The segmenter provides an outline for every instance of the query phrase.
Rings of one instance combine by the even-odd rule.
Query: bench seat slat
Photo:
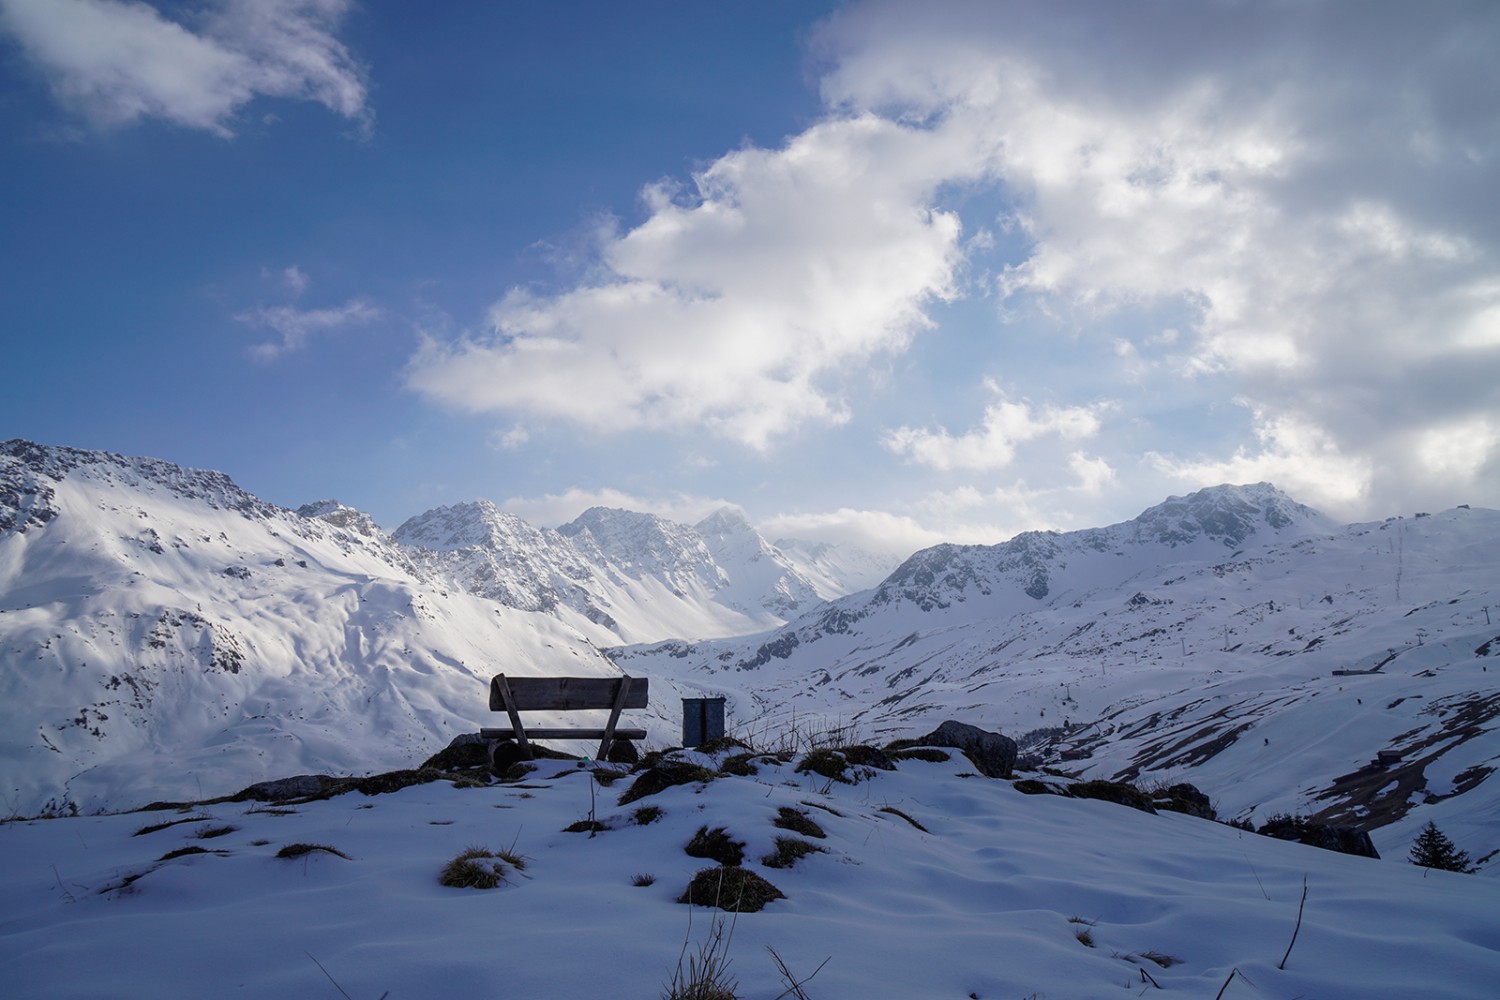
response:
[[[595,740],[604,738],[605,732],[604,728],[540,728],[526,727],[525,734],[528,739],[582,739]],[[645,740],[647,730],[636,728],[616,727],[612,734],[614,739],[635,740]],[[483,728],[479,732],[484,739],[513,739],[515,733],[509,728]]]
[[[613,706],[621,677],[531,677],[506,675],[514,704],[507,706],[499,684],[493,679],[490,688],[490,710],[505,711],[508,707],[520,711],[541,710],[564,711],[588,709],[608,710]],[[623,709],[638,709],[648,707],[649,678],[626,678],[627,690]]]

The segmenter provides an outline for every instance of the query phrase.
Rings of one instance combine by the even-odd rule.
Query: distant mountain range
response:
[[[308,772],[367,772],[409,765],[490,720],[482,692],[490,674],[638,674],[652,677],[652,707],[639,715],[659,745],[677,740],[681,695],[723,694],[733,730],[747,736],[844,728],[870,741],[922,732],[951,717],[1017,736],[1029,763],[1090,777],[1198,784],[1228,817],[1300,812],[1367,829],[1386,852],[1432,818],[1478,859],[1500,848],[1497,717],[1500,645],[1500,511],[1463,508],[1342,526],[1266,484],[1216,487],[1168,500],[1121,524],[1069,533],[1029,532],[994,546],[933,546],[857,592],[849,568],[869,570],[869,555],[763,538],[732,509],[688,527],[645,514],[596,508],[555,530],[534,527],[484,501],[430,510],[387,534],[363,513],[328,500],[291,511],[251,497],[225,476],[157,461],[11,440],[0,445],[0,803],[6,813],[103,808],[221,793],[261,779]]]

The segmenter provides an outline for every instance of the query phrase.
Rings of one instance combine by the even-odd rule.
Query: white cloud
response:
[[[233,135],[230,122],[239,109],[258,96],[313,100],[367,128],[366,88],[352,56],[332,34],[350,5],[348,0],[225,0],[203,19],[199,33],[165,17],[149,4],[125,0],[0,0],[0,26],[18,38],[31,58],[46,72],[58,97],[102,125],[125,125],[151,116],[226,137]]]
[[[1344,454],[1335,439],[1324,429],[1296,416],[1254,411],[1254,433],[1259,443],[1258,450],[1241,446],[1229,460],[1182,460],[1153,453],[1147,455],[1148,461],[1167,474],[1189,484],[1272,482],[1299,500],[1337,515],[1357,511],[1370,490],[1375,465],[1367,456]]]
[[[301,350],[311,336],[345,327],[368,323],[380,317],[382,312],[367,300],[353,299],[338,307],[310,310],[304,310],[291,306],[262,307],[235,317],[238,321],[257,328],[268,328],[279,336],[279,341],[265,341],[250,348],[251,356],[260,361],[272,361],[287,352]]]
[[[929,322],[925,306],[954,296],[953,275],[962,258],[958,217],[932,206],[935,189],[976,161],[970,137],[958,131],[926,129],[866,115],[823,121],[775,150],[746,148],[727,154],[694,176],[691,191],[659,183],[644,192],[649,218],[632,230],[607,234],[600,250],[601,276],[554,296],[513,289],[492,309],[492,333],[455,342],[426,341],[408,369],[409,384],[435,399],[472,411],[496,410],[575,422],[596,430],[704,428],[759,449],[804,424],[839,424],[850,418],[838,386],[847,369],[877,355],[900,352]]]
[[[885,434],[881,442],[889,451],[942,471],[956,470],[989,471],[1005,467],[1014,460],[1017,445],[1048,435],[1072,441],[1094,436],[1100,428],[1099,414],[1103,405],[1083,407],[1034,406],[1027,400],[1013,401],[1005,397],[993,383],[987,383],[1002,398],[986,407],[981,426],[955,437],[944,428],[934,431],[903,426]]]
[[[1499,216],[1477,210],[1500,185],[1500,100],[1492,55],[1500,24],[1492,4],[1455,4],[1442,16],[1400,5],[1204,5],[1191,9],[1081,1],[1067,7],[1019,1],[1002,5],[863,3],[836,13],[821,39],[834,68],[823,82],[825,98],[843,112],[965,124],[988,155],[983,171],[1014,199],[1011,219],[1030,244],[995,277],[1007,314],[1043,317],[1058,335],[1077,336],[1130,378],[1220,376],[1256,405],[1256,439],[1225,458],[1164,460],[1183,476],[1265,479],[1350,510],[1374,496],[1386,504],[1419,488],[1428,443],[1480,412],[1500,412]],[[915,458],[923,449],[938,468],[1004,464],[1008,439],[988,416],[984,428],[959,438],[908,429],[892,443]],[[1116,332],[1130,310],[1169,306],[1188,311],[1176,342],[1154,344]],[[1480,437],[1461,463],[1471,486],[1496,487],[1500,456]],[[1157,378],[1151,391],[1187,392]]]
[[[727,500],[680,493],[666,493],[655,496],[638,495],[612,488],[592,489],[574,487],[557,494],[548,494],[537,497],[512,497],[498,504],[502,509],[532,524],[553,527],[570,522],[588,509],[597,506],[641,512],[648,512],[673,522],[692,525],[725,506],[738,509],[736,505]]]
[[[310,277],[295,264],[283,270],[282,274],[283,282],[294,297],[299,297],[310,284]]]
[[[504,451],[517,451],[530,439],[529,431],[523,425],[517,424],[503,431],[495,431],[490,437],[490,444],[492,448]]]
[[[882,511],[843,507],[830,512],[779,514],[764,520],[757,526],[762,535],[772,540],[788,538],[844,545],[895,558],[904,558],[916,551],[951,539],[941,532],[925,526],[913,517]]]
[[[1083,452],[1075,451],[1069,457],[1069,467],[1078,479],[1078,490],[1086,495],[1099,496],[1116,481],[1116,471],[1105,458],[1088,458]]]

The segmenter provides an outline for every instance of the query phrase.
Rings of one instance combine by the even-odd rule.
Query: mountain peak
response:
[[[1145,511],[1131,522],[1139,538],[1153,540],[1172,546],[1188,543],[1202,537],[1215,539],[1227,547],[1238,546],[1253,534],[1269,528],[1274,534],[1287,530],[1332,530],[1334,523],[1317,511],[1297,502],[1268,482],[1239,485],[1223,484],[1202,489],[1183,497],[1173,496]]]
[[[325,499],[298,507],[295,513],[303,518],[322,521],[341,529],[352,531],[368,537],[378,537],[383,533],[370,515],[355,508],[345,505],[334,499]]]
[[[432,509],[408,519],[393,532],[393,537],[403,545],[417,546],[436,551],[444,551],[485,546],[501,547],[505,540],[519,534],[531,535],[535,532],[518,517],[505,512],[490,501],[481,499]]]
[[[694,526],[699,533],[705,535],[726,535],[746,532],[754,530],[750,523],[738,508],[726,505],[718,509]]]

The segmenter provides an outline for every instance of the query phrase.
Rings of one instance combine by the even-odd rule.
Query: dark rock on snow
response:
[[[1009,778],[1017,756],[1017,745],[1013,740],[1000,734],[984,730],[972,725],[949,720],[943,723],[931,733],[915,741],[917,745],[954,748],[965,753],[980,773],[993,778]]]

